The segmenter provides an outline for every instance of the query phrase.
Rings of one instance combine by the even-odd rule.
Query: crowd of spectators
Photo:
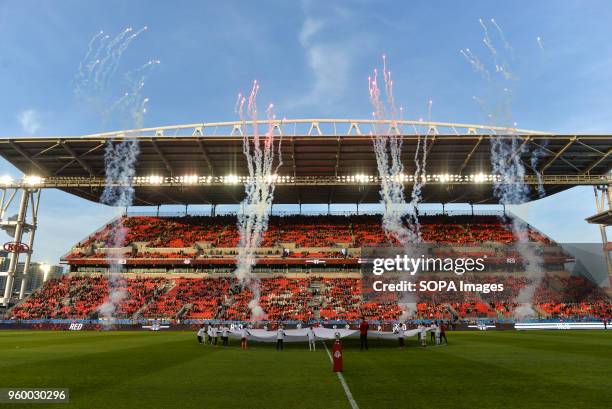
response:
[[[82,258],[104,258],[104,249],[143,243],[145,249],[125,256],[135,258],[174,258],[181,259],[197,256],[198,244],[209,249],[233,249],[239,244],[239,235],[234,216],[218,216],[214,217],[200,216],[166,217],[133,216],[122,218],[106,226],[77,245],[72,253],[67,256],[67,261]],[[362,215],[340,216],[325,215],[313,216],[294,215],[290,216],[272,216],[261,246],[265,248],[282,246],[286,244],[297,250],[290,252],[293,257],[304,256],[312,258],[315,254],[324,257],[338,257],[341,253],[332,250],[344,247],[358,247],[396,244],[394,239],[387,237],[382,229],[380,215]],[[441,216],[420,216],[420,234],[425,243],[455,244],[510,243],[514,240],[511,225],[497,216]],[[529,240],[549,243],[548,239],[534,230],[528,230]],[[231,256],[231,251],[218,254]],[[124,238],[118,241],[119,234]],[[332,251],[312,250],[327,249]]]
[[[483,275],[478,277],[479,283],[504,284],[504,293],[420,292],[416,301],[416,311],[406,311],[397,297],[379,295],[374,299],[364,294],[360,278],[306,276],[302,278],[268,277],[259,280],[260,304],[270,320],[356,320],[363,316],[376,320],[395,320],[399,318],[452,319],[453,318],[494,317],[513,317],[517,304],[514,302],[522,289],[535,283],[524,274]],[[68,260],[80,258],[185,259],[236,256],[239,239],[235,216],[124,217],[104,227],[76,246]],[[249,304],[254,295],[248,286],[243,287],[232,277],[172,278],[153,277],[131,277],[124,280],[124,297],[115,305],[115,317],[246,320],[252,316]],[[348,248],[398,244],[385,235],[378,215],[327,216],[272,216],[259,251],[264,256],[306,258],[348,257]],[[70,275],[51,281],[17,306],[11,312],[14,318],[94,318],[100,314],[100,306],[108,301],[108,279],[102,275]],[[549,317],[610,316],[610,301],[601,289],[583,277],[545,275],[540,283],[536,283],[534,308],[538,314]],[[420,235],[425,243],[478,245],[487,243],[509,244],[516,240],[509,222],[496,216],[420,216]],[[550,240],[533,229],[525,230],[529,240],[550,245]],[[496,249],[474,251],[490,251],[486,255],[492,258],[501,257]],[[132,246],[106,254],[106,248]],[[468,276],[451,278],[456,284]],[[469,253],[474,257],[486,254]]]
[[[109,288],[108,277],[101,275],[73,275],[50,280],[45,285],[12,309],[11,316],[16,319],[61,319],[72,318],[77,319],[96,318],[100,316],[100,307],[108,300]],[[170,282],[166,278],[151,277],[149,278],[132,278],[120,280],[116,280],[115,289],[123,295],[116,302],[114,316],[128,318],[158,295],[162,287]]]
[[[352,278],[306,276],[302,278],[272,277],[259,279],[260,304],[268,320],[355,320],[365,315],[368,319],[388,321],[405,318],[441,319],[486,317],[491,318],[512,317],[517,306],[512,300],[531,281],[508,275],[481,277],[480,282],[503,283],[507,289],[505,296],[479,293],[449,292],[442,296],[435,292],[420,292],[416,300],[416,312],[405,312],[396,297],[370,299],[362,293],[362,279]],[[139,276],[123,279],[124,296],[117,302],[113,316],[120,318],[181,318],[235,320],[249,320],[252,316],[249,305],[254,293],[247,287],[241,287],[234,277],[173,278]],[[74,275],[52,280],[12,310],[11,316],[16,319],[62,318],[66,319],[97,318],[101,306],[108,301],[108,278],[102,275]],[[536,290],[534,309],[543,317],[571,318],[588,316],[599,318],[609,317],[612,312],[609,300],[604,292],[582,277],[546,276]]]

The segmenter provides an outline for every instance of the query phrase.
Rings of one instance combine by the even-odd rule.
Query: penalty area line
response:
[[[359,409],[359,407],[356,402],[341,372],[336,372],[336,373],[341,384],[343,388],[347,398],[350,404],[352,409]],[[329,350],[325,342],[326,341],[322,341],[330,361],[333,366],[333,360]]]

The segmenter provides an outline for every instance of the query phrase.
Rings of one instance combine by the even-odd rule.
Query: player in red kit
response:
[[[443,321],[440,324],[440,329],[439,327],[440,332],[440,336],[439,341],[440,339],[440,345],[442,342],[442,340],[443,338],[445,342],[448,346],[448,341],[446,337],[445,332],[446,327]]]
[[[360,335],[360,349],[363,350],[364,348],[368,351],[368,344],[367,337],[369,328],[369,324],[366,320],[364,316],[363,316],[359,327]]]

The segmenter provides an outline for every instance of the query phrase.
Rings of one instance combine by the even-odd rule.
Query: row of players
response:
[[[261,334],[253,334],[255,330],[242,324],[238,325],[230,324],[232,325],[202,325],[198,330],[196,334],[198,342],[197,343],[218,346],[220,337],[222,346],[228,346],[230,335],[239,335],[241,342],[241,349],[246,350],[248,347],[248,342],[252,337],[261,338]],[[427,332],[430,332],[430,342],[434,345],[441,345],[443,340],[446,345],[448,345],[448,341],[446,337],[446,324],[442,321],[434,321],[428,326],[421,324],[418,325],[416,331],[411,331],[418,336],[419,344],[424,347],[427,346]],[[360,350],[369,350],[368,338],[368,334],[370,330],[370,324],[363,316],[358,328],[360,340]],[[279,324],[274,331],[268,331],[267,324],[262,331],[269,333],[273,333],[273,336],[276,341],[276,350],[284,350],[284,343],[287,333],[283,325]],[[401,324],[397,323],[393,326],[392,333],[398,341],[400,348],[404,348],[408,329],[406,323]],[[311,325],[304,331],[299,332],[306,335],[310,351],[316,351],[316,341],[318,337],[315,331],[315,326]],[[333,330],[335,339],[340,339],[342,335],[337,326],[333,326]],[[377,333],[382,334],[382,326],[378,324]],[[346,323],[345,330],[350,330],[350,325]],[[299,323],[297,329],[301,331],[302,327]]]

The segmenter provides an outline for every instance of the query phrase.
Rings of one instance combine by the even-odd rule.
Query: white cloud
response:
[[[323,21],[319,20],[309,17],[305,19],[299,34],[299,39],[300,43],[304,48],[308,47],[309,40],[323,27]]]
[[[19,113],[18,118],[20,124],[24,132],[28,134],[34,134],[41,129],[40,116],[39,112],[34,109],[28,109]]]
[[[302,98],[289,102],[288,106],[306,106],[311,105],[315,106],[330,105],[339,101],[346,93],[350,79],[351,69],[359,51],[359,47],[363,47],[366,41],[362,38],[357,39],[355,33],[344,32],[338,29],[351,18],[350,14],[347,10],[335,8],[331,16],[327,15],[320,17],[316,17],[306,9],[306,15],[298,35],[298,40],[304,51],[306,61],[314,79],[306,93]]]

